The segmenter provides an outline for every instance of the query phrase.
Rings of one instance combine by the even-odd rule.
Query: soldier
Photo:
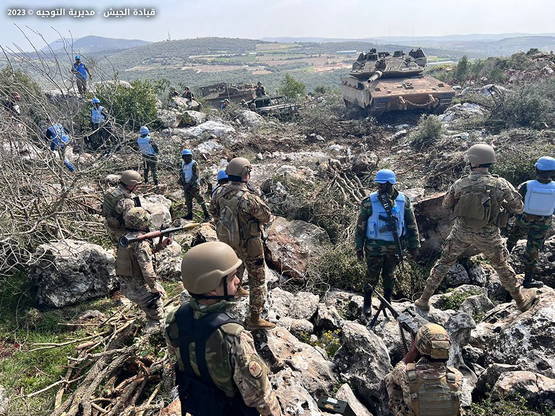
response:
[[[543,156],[535,164],[537,179],[522,183],[518,189],[524,200],[524,212],[518,216],[507,242],[507,247],[510,252],[522,236],[527,236],[527,244],[524,256],[525,272],[523,284],[523,288],[543,287],[543,282],[534,280],[534,275],[540,252],[542,248],[552,222],[552,216],[555,212],[555,184],[552,180],[555,175],[555,157]]]
[[[108,115],[104,107],[100,105],[101,101],[95,97],[91,101],[92,105],[91,112],[91,122],[92,128],[94,132],[91,138],[91,147],[95,150],[103,144],[103,139],[105,135],[105,130],[103,126],[108,118]]]
[[[194,95],[188,86],[187,85],[184,89],[184,92],[182,93],[182,97],[186,99],[189,105],[194,98]]]
[[[200,192],[200,188],[197,162],[193,158],[192,152],[188,149],[183,149],[181,153],[183,159],[181,163],[179,182],[182,186],[186,202],[187,212],[185,219],[190,220],[194,219],[192,210],[193,198],[201,205],[203,212],[205,221],[209,221],[210,217],[206,204]]]
[[[57,123],[52,125],[46,129],[45,135],[47,139],[50,143],[50,150],[56,154],[61,160],[70,172],[74,172],[76,169],[74,165],[65,157],[66,149],[71,140],[70,136],[61,124]]]
[[[265,88],[261,82],[260,81],[256,83],[258,84],[257,85],[255,90],[255,94],[257,98],[262,97],[266,95],[265,90]]]
[[[249,292],[240,288],[237,296],[244,296],[249,294],[250,310],[250,316],[247,323],[250,329],[266,329],[275,327],[275,325],[261,318],[266,296],[264,255],[262,226],[271,221],[271,213],[269,208],[260,197],[254,194],[247,185],[250,178],[251,164],[246,158],[234,158],[228,164],[226,171],[230,182],[219,190],[211,200],[210,211],[216,222],[216,228],[218,239],[230,245],[241,259],[244,265],[237,273],[240,280],[246,267],[248,275]]]
[[[171,243],[171,238],[162,239],[155,248],[152,241],[147,239],[133,242],[127,247],[118,246],[116,261],[116,272],[122,293],[129,299],[137,304],[145,313],[148,321],[144,329],[148,332],[159,330],[163,313],[163,306],[161,298],[165,296],[165,291],[158,281],[153,263],[155,253]],[[126,235],[133,238],[149,231],[151,216],[143,207],[133,207],[123,214]]]
[[[117,244],[120,238],[125,232],[123,213],[137,205],[134,200],[136,197],[133,193],[137,187],[142,181],[139,173],[132,170],[127,170],[121,173],[118,186],[110,188],[103,197],[102,211],[109,234],[113,243]]]
[[[489,169],[496,160],[494,148],[487,144],[476,144],[469,148],[466,155],[471,171],[470,175],[457,180],[449,189],[443,200],[443,207],[454,212],[455,222],[443,248],[442,255],[433,268],[427,281],[422,295],[414,304],[421,309],[429,311],[429,299],[438,288],[446,274],[461,255],[471,248],[475,248],[485,255],[498,274],[502,284],[515,301],[518,308],[522,311],[528,310],[535,301],[535,295],[519,286],[513,269],[507,262],[509,254],[500,235],[500,228],[506,220],[506,213],[522,213],[523,205],[521,196],[508,181],[490,173]]]
[[[144,179],[145,183],[148,183],[148,178],[149,172],[151,172],[154,184],[158,185],[157,165],[157,161],[158,147],[152,140],[149,134],[150,132],[146,126],[142,126],[139,131],[140,135],[137,140],[137,144],[143,158]]]
[[[170,350],[176,357],[176,378],[182,411],[182,415],[205,416],[249,415],[278,416],[282,415],[281,409],[268,379],[268,368],[256,352],[252,335],[228,313],[229,301],[235,296],[240,284],[237,272],[242,263],[230,246],[221,242],[208,242],[193,247],[186,254],[182,262],[182,272],[183,284],[192,297],[192,301],[167,315],[165,333]]]
[[[442,326],[434,324],[427,324],[419,329],[417,333],[411,349],[406,355],[385,378],[386,387],[388,392],[390,409],[395,416],[457,416],[461,415],[460,404],[460,399],[463,375],[456,369],[446,365],[449,357],[450,340],[446,331]]]
[[[374,182],[378,183],[378,191],[373,193],[362,201],[355,236],[355,246],[358,259],[362,260],[366,255],[367,271],[367,283],[364,290],[364,299],[363,314],[371,313],[371,300],[372,288],[379,282],[380,274],[383,278],[384,296],[390,303],[394,285],[394,269],[402,259],[399,252],[401,248],[397,245],[397,239],[402,247],[408,249],[412,256],[416,256],[420,245],[418,230],[410,199],[394,187],[397,182],[395,173],[387,169],[382,169],[376,173]],[[395,232],[392,231],[391,223],[395,224]],[[389,216],[388,210],[390,210],[391,220]]]
[[[86,66],[82,63],[79,55],[75,55],[75,61],[72,67],[71,72],[75,74],[78,91],[81,96],[85,95],[87,91],[87,81],[90,77],[92,80],[92,75]]]
[[[216,179],[217,179],[217,186],[212,190],[211,197],[214,198],[214,196],[223,186],[229,182],[229,179],[227,174],[225,170],[223,169],[219,171],[218,171]]]

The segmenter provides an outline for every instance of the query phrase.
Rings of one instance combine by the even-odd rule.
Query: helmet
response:
[[[97,98],[95,97],[90,101],[94,104],[100,104],[101,101]]]
[[[535,164],[536,169],[542,171],[554,171],[555,169],[555,158],[548,156],[544,156],[539,158]]]
[[[81,59],[80,55],[76,55],[75,58],[75,60],[80,60]]]
[[[201,295],[209,292],[217,288],[222,282],[223,278],[238,269],[242,262],[231,247],[223,242],[214,241],[198,245],[190,249],[183,258],[181,266],[183,285],[191,294]]]
[[[185,149],[181,151],[181,155],[183,156],[184,155],[192,155],[192,151],[188,149]]]
[[[231,160],[227,166],[225,170],[228,176],[236,176],[241,177],[245,174],[251,171],[252,167],[249,161],[244,158],[238,157]]]
[[[386,183],[388,182],[392,184],[396,184],[397,182],[395,173],[391,170],[387,169],[383,169],[379,171],[378,171],[374,179],[374,182],[379,183]]]
[[[148,127],[144,126],[141,126],[139,132],[142,135],[148,135],[150,131],[149,131]]]
[[[448,334],[444,327],[436,324],[429,323],[421,327],[418,331],[415,338],[416,347],[421,354],[424,355],[429,356],[434,359],[449,359],[450,339]]]
[[[466,155],[466,159],[471,165],[476,167],[480,165],[487,164],[491,164],[496,162],[495,152],[492,146],[484,143],[476,144],[472,146],[467,150]]]
[[[12,92],[11,95],[14,100],[20,100],[21,98],[20,94],[17,92]]]
[[[125,227],[129,229],[140,230],[147,230],[150,224],[151,216],[149,212],[145,209],[141,207],[133,207],[124,213],[124,221]]]
[[[139,184],[142,183],[142,178],[140,174],[136,171],[132,170],[127,170],[123,172],[122,173],[120,177],[120,182],[127,186],[134,186]]]
[[[217,181],[223,180],[224,179],[228,179],[228,176],[225,170],[221,169],[223,170],[218,171],[217,176]]]

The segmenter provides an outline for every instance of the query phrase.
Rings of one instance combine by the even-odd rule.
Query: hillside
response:
[[[51,49],[56,52],[66,50],[73,51],[73,53],[88,54],[111,53],[127,49],[138,47],[149,43],[149,42],[141,40],[120,39],[108,38],[97,36],[86,36],[76,40],[66,39],[62,39],[52,42],[49,46],[42,49],[45,52]]]

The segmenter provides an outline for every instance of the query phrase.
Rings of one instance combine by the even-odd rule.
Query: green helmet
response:
[[[141,207],[133,207],[123,214],[124,219],[125,227],[129,229],[136,230],[140,230],[144,231],[149,229],[151,218],[150,213],[145,209]]]
[[[492,146],[484,143],[476,144],[472,146],[467,150],[466,155],[466,160],[470,163],[472,167],[477,167],[481,165],[487,164],[491,164],[496,162],[496,158],[495,151]]]
[[[190,249],[183,258],[181,267],[183,286],[193,295],[202,295],[214,290],[222,283],[222,279],[238,269],[242,262],[237,256],[234,250],[228,245],[222,242],[216,241],[200,244]]]
[[[450,339],[446,329],[439,325],[430,323],[421,327],[418,331],[415,338],[416,347],[420,353],[420,354],[428,356],[434,359],[449,359]]]
[[[127,186],[134,186],[139,184],[142,183],[142,179],[140,174],[136,171],[132,170],[127,170],[123,172],[122,172],[120,176],[120,182]]]

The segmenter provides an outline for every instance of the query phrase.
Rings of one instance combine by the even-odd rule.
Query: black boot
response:
[[[534,272],[531,270],[527,270],[525,271],[524,280],[522,286],[527,289],[534,288],[540,288],[544,286],[543,282],[536,280],[534,280]]]
[[[366,288],[364,292],[363,314],[366,317],[370,317],[372,313],[372,289],[370,288]]]
[[[193,215],[191,211],[189,211],[183,218],[186,220],[191,220],[193,219]]]

